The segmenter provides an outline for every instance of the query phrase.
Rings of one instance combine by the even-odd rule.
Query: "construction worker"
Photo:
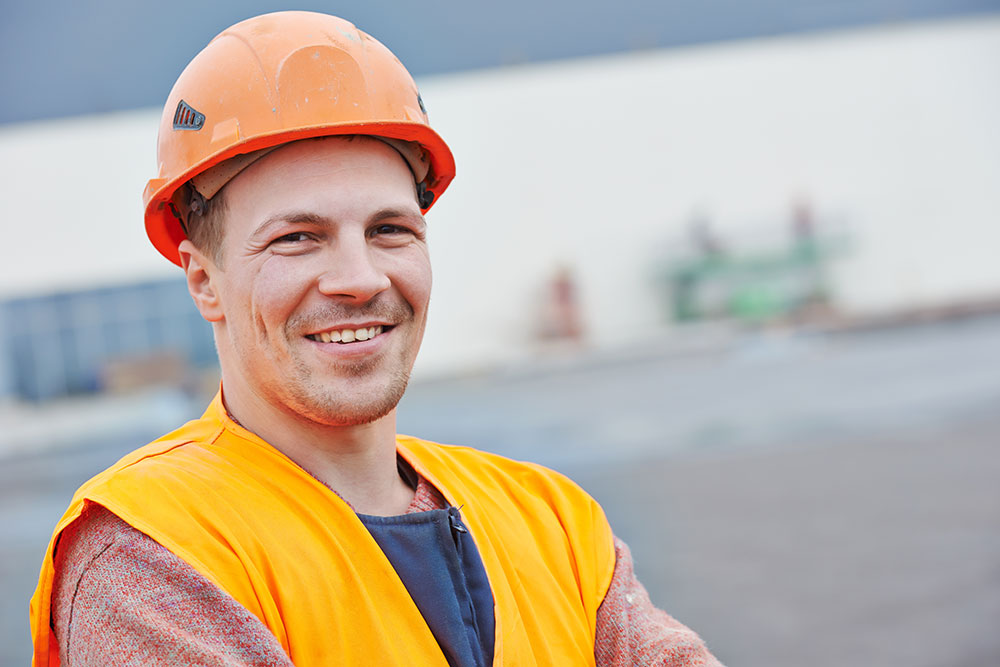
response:
[[[633,573],[629,551],[614,537],[599,505],[566,478],[538,466],[395,434],[395,413],[423,335],[431,284],[424,214],[447,188],[455,172],[452,153],[430,126],[415,84],[400,62],[381,44],[340,18],[305,12],[280,12],[243,21],[218,35],[184,70],[168,98],[158,137],[159,174],[145,188],[145,226],[154,247],[184,270],[193,301],[214,330],[222,374],[221,390],[202,417],[132,453],[82,486],[55,530],[31,606],[35,665],[522,665],[718,664],[695,634],[652,605]]]

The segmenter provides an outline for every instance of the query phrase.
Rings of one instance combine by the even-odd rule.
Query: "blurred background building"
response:
[[[933,458],[934,444],[948,441],[959,460],[976,456],[978,475],[995,470],[1000,430],[986,417],[1000,398],[996,333],[1000,333],[1000,131],[1000,0],[893,0],[663,3],[515,2],[499,4],[297,3],[294,8],[336,12],[389,45],[417,77],[431,120],[456,154],[458,178],[428,218],[436,288],[425,342],[401,416],[401,428],[434,438],[484,446],[572,471],[603,503],[633,547],[655,600],[695,626],[731,664],[984,664],[1000,660],[1000,643],[982,638],[964,614],[958,652],[892,650],[895,638],[941,619],[898,612],[876,632],[837,616],[823,621],[858,637],[851,656],[839,656],[802,624],[825,605],[845,612],[908,599],[905,581],[856,607],[806,595],[816,578],[775,582],[774,598],[750,598],[765,612],[751,622],[740,584],[814,560],[792,558],[818,524],[789,514],[780,526],[729,514],[782,488],[767,511],[802,505],[823,482],[799,489],[795,483],[837,468],[870,442],[891,441],[877,451]],[[185,63],[217,32],[239,19],[284,7],[282,2],[148,4],[111,0],[47,6],[8,2],[0,28],[0,206],[5,252],[0,268],[0,461],[9,482],[1,516],[16,538],[1,573],[25,600],[35,561],[71,487],[109,463],[109,450],[128,449],[193,415],[217,381],[211,330],[191,305],[182,276],[144,239],[140,194],[154,172],[159,106]],[[978,554],[980,595],[962,609],[983,621],[1000,622],[999,547],[994,537]],[[982,526],[999,527],[996,494],[949,496],[939,506],[969,509],[950,522],[971,522],[966,541],[983,547]],[[904,463],[888,455],[873,494],[911,508],[923,473],[893,484]],[[24,661],[24,608],[14,605],[0,615],[10,665]],[[881,564],[911,544],[874,522],[871,552],[848,563]],[[729,480],[745,497],[710,494],[684,484],[698,478]],[[840,443],[830,461],[797,460],[803,443]],[[750,574],[740,570],[739,549],[767,551]],[[787,653],[757,646],[749,626],[790,647]],[[631,502],[664,522],[653,529],[636,523]],[[947,567],[937,579],[916,567],[908,571],[944,587],[956,584]],[[859,500],[841,519],[882,516]],[[725,533],[734,543],[682,522],[689,515]],[[974,486],[979,477],[962,467],[948,484]],[[774,475],[751,485],[744,472],[767,469]],[[987,423],[959,443],[958,425]],[[813,513],[837,523],[823,497]],[[750,461],[747,446],[780,454]],[[639,483],[645,470],[664,464],[660,477]],[[76,462],[58,475],[51,456]],[[757,542],[736,539],[755,526],[762,532]],[[642,496],[675,480],[665,497]]]
[[[615,9],[612,31],[596,44],[592,22],[613,18],[597,10],[573,9],[579,28],[524,26],[515,7],[489,17],[445,11],[451,21],[500,21],[475,44],[445,37],[463,32],[442,26],[400,34],[394,14],[351,17],[384,38],[417,70],[433,121],[459,157],[459,180],[432,215],[432,243],[437,281],[433,316],[417,373],[446,373],[531,354],[545,312],[539,302],[556,267],[572,269],[579,306],[578,338],[597,348],[610,342],[603,332],[610,312],[629,325],[616,331],[612,345],[631,343],[683,320],[729,317],[765,320],[808,312],[841,317],[994,299],[1000,276],[992,251],[1000,237],[986,222],[1000,217],[998,135],[991,130],[999,109],[997,18],[965,13],[991,4],[854,2],[836,12],[820,1],[764,11],[723,2],[678,19],[673,9]],[[0,270],[0,317],[4,317],[0,396],[36,400],[100,389],[105,365],[180,350],[184,363],[205,365],[208,327],[169,325],[183,305],[166,294],[182,278],[149,247],[143,236],[139,195],[154,166],[158,103],[187,58],[218,29],[254,8],[202,10],[195,30],[177,14],[165,24],[155,11],[106,3],[52,23],[40,8],[5,23],[6,62],[28,62],[2,71],[8,102],[0,113],[0,167],[8,256]],[[95,338],[87,332],[103,317],[115,321],[133,319],[131,327],[104,324],[116,334]],[[421,47],[438,31],[449,59]],[[515,52],[524,63],[503,67]]]

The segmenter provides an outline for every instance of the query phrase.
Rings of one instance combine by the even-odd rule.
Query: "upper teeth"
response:
[[[383,333],[383,325],[364,328],[337,330],[309,335],[313,339],[328,343],[335,342],[350,343],[356,340],[360,341],[364,341]]]

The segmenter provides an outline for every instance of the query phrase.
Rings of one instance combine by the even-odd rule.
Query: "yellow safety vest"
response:
[[[366,528],[344,501],[273,447],[229,419],[218,395],[201,418],[134,452],[82,486],[54,531],[30,607],[35,667],[59,665],[58,648],[50,626],[54,547],[61,532],[81,514],[85,501],[96,502],[173,552],[256,615],[270,629],[296,665],[447,665],[440,648],[399,577]],[[495,665],[593,665],[596,614],[612,578],[615,559],[612,533],[600,506],[569,479],[544,468],[469,449],[397,436],[397,452],[456,506],[462,506],[463,518],[480,552],[495,600]]]

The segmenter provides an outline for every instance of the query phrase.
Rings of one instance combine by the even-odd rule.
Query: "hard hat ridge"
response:
[[[184,69],[167,100],[161,120],[158,148],[159,174],[148,182],[144,196],[147,234],[156,248],[171,261],[179,263],[177,246],[186,234],[170,204],[179,188],[188,182],[206,200],[251,163],[279,145],[306,138],[341,135],[370,135],[396,148],[413,171],[421,208],[426,211],[447,187],[455,173],[454,160],[446,144],[430,126],[415,83],[399,60],[384,46],[343,19],[323,14],[296,11],[267,14],[238,23],[218,35]]]

